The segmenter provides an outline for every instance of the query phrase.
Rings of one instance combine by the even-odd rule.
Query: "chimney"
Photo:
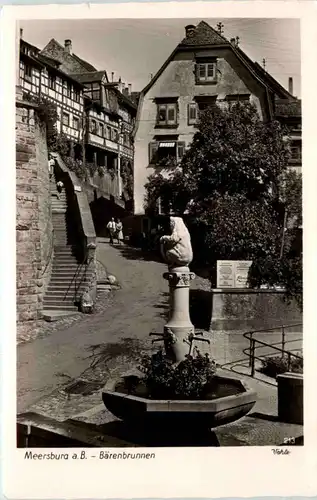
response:
[[[131,95],[132,89],[132,85],[130,84],[128,84],[128,95]]]
[[[24,29],[20,28],[20,37],[22,40],[23,36],[23,30]]]
[[[114,72],[111,72],[111,80],[113,83],[114,79]]]
[[[186,39],[187,38],[189,38],[193,36],[196,28],[195,25],[187,25],[185,28]]]
[[[68,40],[65,40],[64,45],[66,52],[69,52],[67,53],[72,54],[72,41],[70,39],[66,39]]]
[[[288,90],[291,95],[293,95],[293,78],[291,77],[289,77],[288,82]]]

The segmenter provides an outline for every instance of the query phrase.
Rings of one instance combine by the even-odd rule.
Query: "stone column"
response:
[[[189,309],[189,294],[190,282],[195,276],[186,265],[182,267],[173,267],[168,272],[163,274],[164,279],[168,280],[169,284],[170,300],[170,312],[169,319],[164,328],[164,340],[166,353],[174,362],[178,362],[184,359],[189,352],[190,347],[189,338],[190,334],[194,335],[194,327],[190,320]]]

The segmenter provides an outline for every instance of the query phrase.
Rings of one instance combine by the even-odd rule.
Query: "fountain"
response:
[[[215,374],[206,385],[204,393],[204,399],[151,399],[142,378],[135,375],[123,377],[119,380],[108,382],[102,396],[105,407],[117,417],[147,432],[157,432],[158,428],[162,430],[163,434],[170,433],[172,437],[178,436],[178,443],[188,443],[188,435],[195,436],[194,444],[214,445],[211,429],[234,421],[246,415],[252,408],[256,401],[256,393],[247,386],[244,381],[236,378],[220,376]],[[192,249],[189,233],[182,219],[178,217],[170,217],[171,235],[166,235],[161,238],[161,252],[168,265],[168,271],[162,276],[169,282],[169,293],[170,303],[169,318],[162,333],[149,333],[157,337],[153,342],[163,340],[166,356],[176,365],[180,363],[193,353],[193,344],[197,342],[204,342],[211,344],[209,340],[204,338],[202,334],[195,334],[195,330],[189,316],[189,296],[190,282],[195,276],[188,267],[192,260]],[[175,444],[175,438],[169,444]]]

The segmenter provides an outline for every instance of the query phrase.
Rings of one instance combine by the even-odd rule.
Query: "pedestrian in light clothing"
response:
[[[64,185],[62,181],[58,181],[56,185],[57,187],[57,197],[59,200],[64,187]]]
[[[109,221],[107,225],[107,229],[109,230],[110,242],[110,244],[113,244],[114,242],[114,238],[116,231],[116,224],[114,220],[114,218],[112,218],[111,221]]]
[[[55,160],[51,154],[49,154],[48,166],[49,176],[50,180],[52,177],[54,172]]]
[[[116,236],[119,244],[121,245],[123,242],[123,225],[119,218],[116,224]]]

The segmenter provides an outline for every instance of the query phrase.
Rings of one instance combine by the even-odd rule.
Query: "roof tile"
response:
[[[188,36],[183,39],[180,45],[185,46],[215,45],[229,44],[229,42],[215,30],[209,25],[205,21],[201,21],[196,27],[194,31],[192,36]]]

